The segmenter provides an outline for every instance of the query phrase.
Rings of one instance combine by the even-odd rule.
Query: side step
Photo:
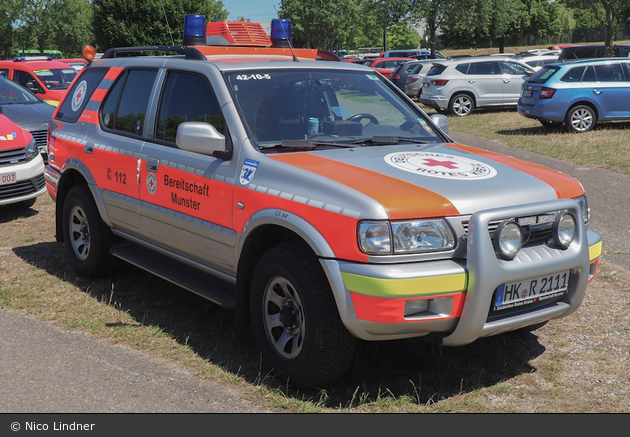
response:
[[[139,245],[128,242],[114,243],[111,249],[113,255],[140,268],[152,273],[185,289],[201,296],[227,309],[236,309],[236,289],[234,285],[173,259]]]

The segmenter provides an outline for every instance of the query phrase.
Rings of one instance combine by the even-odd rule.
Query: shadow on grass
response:
[[[30,264],[76,286],[100,302],[112,305],[134,318],[138,325],[114,323],[107,326],[112,329],[148,326],[156,328],[188,347],[205,360],[243,378],[251,384],[262,384],[282,392],[289,398],[315,403],[322,408],[354,407],[379,401],[385,397],[394,400],[404,396],[410,402],[420,405],[433,404],[450,397],[494,385],[518,375],[535,371],[527,362],[543,353],[545,349],[533,334],[510,334],[481,339],[470,345],[456,348],[443,348],[441,357],[435,356],[429,343],[418,340],[406,340],[382,342],[359,342],[351,367],[341,380],[324,388],[297,392],[271,377],[265,377],[266,371],[260,369],[259,357],[251,335],[247,330],[237,332],[233,313],[168,282],[125,263],[119,263],[113,274],[106,278],[95,280],[77,277],[67,260],[63,244],[49,242],[13,248],[15,254]]]
[[[36,215],[40,212],[32,208],[16,208],[9,205],[2,205],[0,208],[0,224],[4,223],[8,223],[20,218],[26,218],[31,217]]]

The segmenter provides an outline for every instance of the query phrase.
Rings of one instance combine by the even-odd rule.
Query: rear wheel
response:
[[[454,95],[451,99],[449,103],[449,111],[452,115],[459,116],[467,116],[474,111],[475,107],[474,99],[468,94],[463,93],[459,93]]]
[[[596,123],[597,119],[595,111],[590,106],[584,105],[579,105],[572,108],[566,113],[565,124],[570,131],[578,133],[587,132],[593,129]]]
[[[347,369],[353,356],[356,340],[347,330],[341,321],[336,304],[326,277],[317,260],[307,247],[298,244],[290,243],[273,247],[262,256],[255,269],[252,281],[250,300],[250,313],[254,337],[263,357],[263,364],[270,369],[274,375],[298,388],[322,386],[339,378]]]
[[[109,272],[113,264],[114,259],[110,252],[114,237],[109,228],[101,218],[90,191],[85,185],[79,185],[70,189],[64,203],[63,210],[63,232],[66,249],[71,263],[76,271],[81,275],[91,277],[101,276]]]

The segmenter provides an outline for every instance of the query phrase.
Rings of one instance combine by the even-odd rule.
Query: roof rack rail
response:
[[[112,48],[107,50],[101,57],[101,59],[116,58],[117,54],[126,53],[151,52],[170,52],[184,55],[185,59],[196,60],[208,60],[199,50],[194,47],[186,46],[147,46],[145,47],[132,47]]]

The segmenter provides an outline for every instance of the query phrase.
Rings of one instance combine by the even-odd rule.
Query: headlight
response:
[[[511,260],[515,258],[523,243],[523,232],[521,226],[512,220],[506,220],[498,226],[494,233],[494,238],[493,242],[496,253],[504,260]]]
[[[574,199],[578,204],[580,209],[581,214],[584,221],[584,224],[587,225],[590,223],[590,209],[588,206],[587,200],[585,195]]]
[[[552,235],[556,246],[562,250],[566,250],[574,239],[577,231],[577,224],[573,215],[567,212],[564,212],[557,215],[552,226]]]
[[[30,160],[35,158],[40,153],[34,139],[25,147],[25,155],[27,160]]]
[[[363,252],[370,254],[398,254],[419,253],[450,250],[455,247],[455,237],[449,225],[443,219],[432,219],[430,220],[419,220],[395,222],[362,222],[359,226],[359,244]]]

